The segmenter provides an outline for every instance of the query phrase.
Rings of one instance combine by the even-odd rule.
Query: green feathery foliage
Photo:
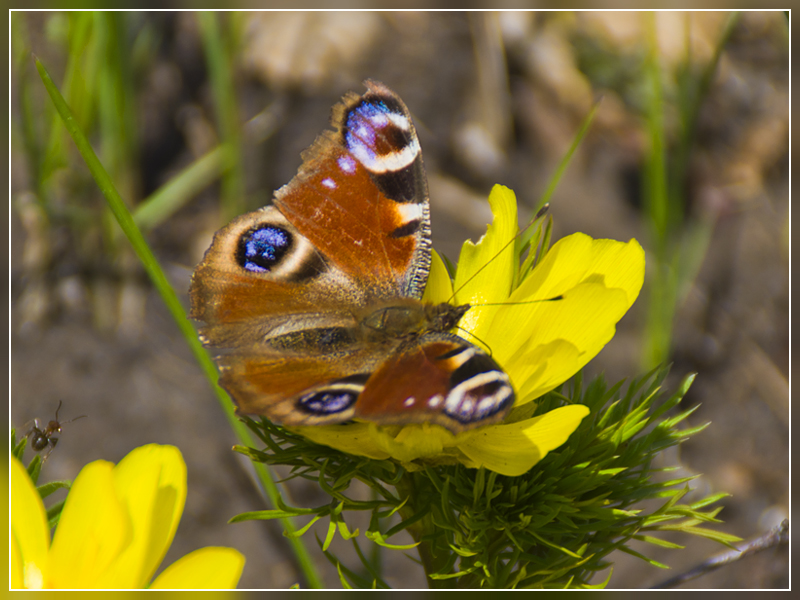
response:
[[[630,548],[632,539],[672,548],[681,547],[654,536],[657,532],[679,531],[729,544],[739,539],[704,527],[715,522],[720,508],[705,509],[726,495],[717,494],[691,504],[681,503],[693,477],[670,478],[673,468],[653,467],[653,456],[706,428],[683,428],[683,421],[695,409],[677,410],[694,377],[689,375],[671,397],[662,402],[661,386],[668,370],[661,367],[624,387],[622,381],[609,389],[601,377],[584,388],[578,375],[559,392],[548,393],[535,407],[535,414],[544,413],[570,401],[588,405],[592,411],[564,446],[551,452],[524,476],[510,477],[458,465],[434,467],[409,472],[393,462],[358,458],[311,442],[264,420],[245,420],[266,446],[263,450],[237,447],[238,451],[261,463],[292,466],[292,476],[315,480],[331,498],[330,503],[310,509],[282,505],[276,510],[245,513],[231,521],[301,516],[313,518],[294,535],[302,535],[316,522],[328,520],[328,531],[321,548],[337,566],[344,585],[351,587],[388,587],[357,544],[359,532],[346,526],[347,511],[370,511],[372,520],[363,537],[384,547],[407,550],[408,546],[393,545],[389,538],[406,528],[416,540],[430,583],[438,587],[477,588],[528,588],[603,587],[609,579],[598,581],[597,574],[610,569],[609,554],[617,549],[639,557],[656,568],[666,566]],[[363,565],[363,572],[344,566],[327,552],[337,532],[345,539],[352,539]],[[373,501],[350,498],[347,492],[355,479],[374,490]]]
[[[60,489],[66,489],[68,492],[72,484],[71,480],[56,480],[37,486],[37,491],[43,500],[50,495]],[[28,439],[26,434],[18,441],[16,437],[16,429],[12,428],[10,434],[10,452],[13,457],[17,458],[20,462],[24,462],[24,454]],[[41,454],[35,454],[33,458],[26,468],[28,474],[35,486],[37,484],[41,471],[43,460]],[[58,523],[65,501],[65,499],[55,503],[47,509],[48,525],[50,529],[54,528]]]

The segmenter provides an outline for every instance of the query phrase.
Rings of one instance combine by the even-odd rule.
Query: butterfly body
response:
[[[213,243],[193,275],[191,289],[192,317],[205,322],[200,332],[205,343],[219,349],[220,385],[230,393],[241,412],[264,415],[277,423],[287,425],[325,425],[359,419],[383,424],[436,423],[456,432],[501,420],[514,402],[514,393],[506,374],[484,351],[451,333],[470,305],[428,304],[421,301],[431,265],[429,202],[420,148],[408,111],[400,99],[384,85],[369,81],[364,96],[349,94],[334,110],[332,121],[337,131],[325,131],[303,155],[303,163],[294,179],[275,193],[274,205],[239,217],[216,234]]]

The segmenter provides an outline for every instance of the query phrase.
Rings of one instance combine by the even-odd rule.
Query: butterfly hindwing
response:
[[[440,333],[424,335],[419,342],[399,351],[383,363],[368,380],[355,408],[355,417],[385,423],[397,423],[430,422],[439,424],[455,432],[501,420],[514,402],[514,392],[508,377],[491,357],[479,348],[454,335]]]
[[[374,353],[363,348],[333,356],[300,356],[295,353],[273,352],[250,353],[246,356],[222,356],[219,361],[221,370],[220,385],[236,400],[238,409],[242,413],[263,415],[278,423],[292,426],[329,424],[345,422],[353,418],[355,403],[371,370],[375,365],[377,358]]]

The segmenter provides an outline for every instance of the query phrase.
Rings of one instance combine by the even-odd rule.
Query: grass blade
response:
[[[106,171],[83,133],[69,107],[38,58],[34,57],[36,67],[52,101],[116,219],[128,239],[194,355],[213,387],[226,417],[243,445],[251,446],[255,444],[249,431],[234,414],[232,404],[224,391],[216,384],[217,368],[202,345],[177,296]],[[289,542],[292,546],[301,568],[310,586],[321,587],[321,581],[311,558],[301,540],[289,537]],[[260,481],[271,503],[276,506],[280,492],[266,467],[260,463],[253,463]],[[282,524],[289,535],[295,530],[292,520],[282,519]]]

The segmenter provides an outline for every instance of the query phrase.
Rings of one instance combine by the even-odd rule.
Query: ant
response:
[[[63,424],[70,423],[78,419],[86,417],[86,415],[82,415],[69,420],[70,421],[59,422],[58,418],[58,414],[63,402],[59,401],[54,420],[49,421],[46,427],[42,428],[38,418],[34,419],[34,424],[25,435],[30,441],[31,448],[36,452],[40,452],[49,446],[48,450],[42,457],[42,462],[46,459],[55,447],[58,441],[58,437],[54,434],[61,433]]]

